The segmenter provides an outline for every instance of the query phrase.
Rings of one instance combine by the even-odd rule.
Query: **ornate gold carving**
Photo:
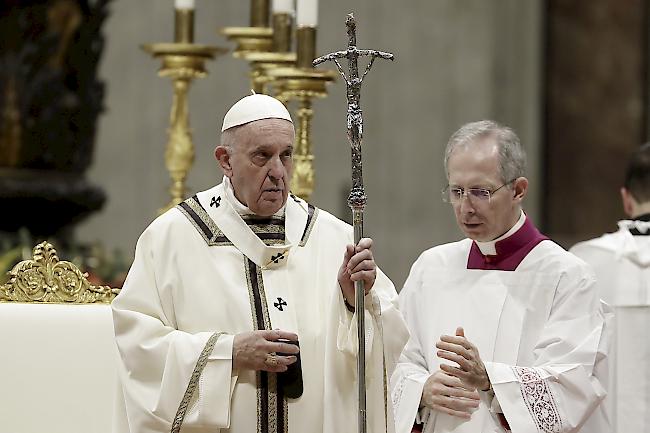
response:
[[[121,289],[113,289],[107,286],[94,286],[87,280],[88,274],[80,271],[73,263],[66,261],[60,261],[53,246],[47,242],[42,242],[33,248],[33,259],[19,262],[9,273],[10,277],[8,282],[0,287],[0,302],[70,303],[77,304],[104,303],[110,303]]]

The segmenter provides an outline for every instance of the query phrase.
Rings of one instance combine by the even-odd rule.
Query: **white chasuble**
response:
[[[598,291],[603,300],[611,305],[615,311],[615,330],[616,334],[610,357],[610,370],[609,393],[605,400],[612,414],[613,433],[650,433],[650,235],[650,231],[637,232],[633,236],[635,225],[644,223],[640,221],[621,221],[619,231],[598,238],[576,244],[570,251],[590,264],[596,272]],[[650,222],[645,221],[645,227],[650,230]]]
[[[424,433],[487,433],[511,431],[517,433],[609,432],[608,423],[601,401],[606,394],[601,381],[606,379],[606,367],[602,366],[608,343],[605,314],[594,291],[594,279],[587,266],[554,243],[538,235],[536,242],[527,244],[530,251],[520,257],[521,261],[511,270],[487,269],[469,269],[473,242],[469,239],[432,248],[424,252],[414,264],[400,296],[400,307],[412,334],[391,380],[392,394],[398,433],[410,432],[415,422],[422,424]],[[440,363],[455,364],[437,357],[436,344],[443,334],[454,335],[457,327],[463,327],[468,340],[477,346],[494,390],[481,393],[481,401],[468,420],[420,407],[423,386],[430,375],[438,371]],[[523,230],[533,230],[532,223],[526,223]],[[491,256],[482,256],[488,265]]]
[[[182,400],[188,405],[180,432],[285,433],[339,433],[356,429],[356,317],[346,309],[337,280],[346,245],[353,243],[351,227],[324,211],[320,210],[293,196],[288,199],[284,217],[240,216],[225,197],[223,184],[192,197],[156,219],[141,235],[136,248],[136,257],[121,293],[113,303],[116,339],[121,356],[120,371],[124,400],[124,417],[118,415],[116,431],[136,433],[168,432]],[[368,416],[368,433],[393,432],[392,406],[386,403],[386,385],[409,334],[397,307],[397,296],[391,281],[379,271],[376,282],[366,299]],[[235,334],[262,329],[280,329],[295,332],[299,337],[303,390],[299,398],[288,398],[274,373],[232,369],[233,338]],[[200,377],[192,376],[202,352],[207,351]],[[196,387],[192,397],[187,399],[187,386]]]

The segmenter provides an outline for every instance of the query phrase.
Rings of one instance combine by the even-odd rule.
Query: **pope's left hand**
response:
[[[479,355],[478,349],[465,337],[463,327],[457,328],[455,336],[443,335],[435,345],[439,349],[436,356],[456,363],[458,367],[452,366],[445,364],[440,364],[440,369],[447,373],[456,377],[465,383],[480,390],[486,391],[490,389],[491,383],[485,367]]]
[[[354,281],[364,280],[365,295],[369,293],[373,286],[376,278],[376,266],[371,249],[373,241],[369,238],[362,238],[359,242],[356,247],[352,245],[347,245],[343,261],[338,273],[338,280],[342,293],[346,300],[351,306],[355,307],[355,298]]]

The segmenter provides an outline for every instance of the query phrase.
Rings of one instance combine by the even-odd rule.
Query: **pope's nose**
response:
[[[270,163],[268,174],[269,177],[274,180],[278,180],[282,178],[284,174],[285,170],[284,171],[284,166],[279,158],[273,158]]]

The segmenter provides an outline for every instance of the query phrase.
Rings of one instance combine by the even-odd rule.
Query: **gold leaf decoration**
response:
[[[77,266],[68,261],[60,261],[54,248],[49,242],[42,242],[33,248],[33,259],[19,262],[9,273],[9,281],[5,284],[0,286],[0,302],[53,303],[89,304],[94,303],[110,303],[119,292],[119,289],[114,289],[107,286],[94,286],[87,280],[88,274],[80,271]]]

